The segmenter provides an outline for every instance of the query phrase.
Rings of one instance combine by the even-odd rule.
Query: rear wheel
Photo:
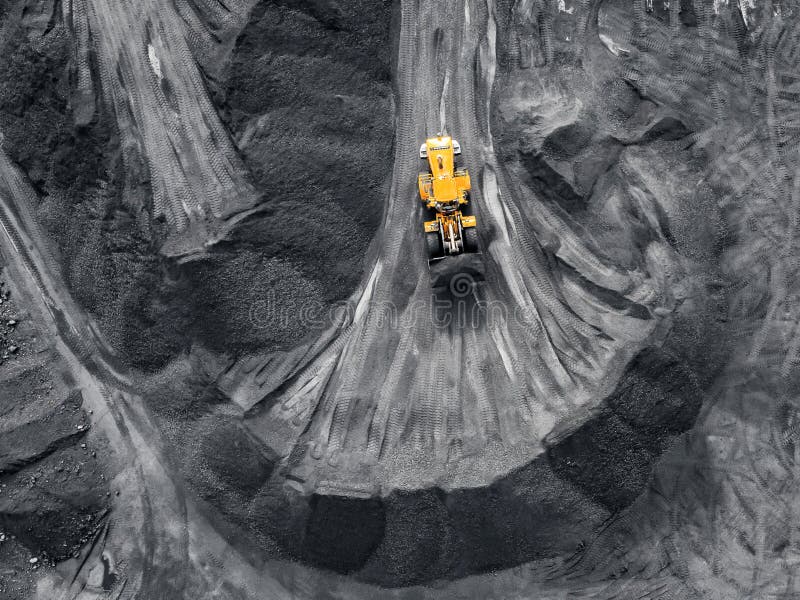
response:
[[[425,234],[428,258],[431,259],[437,258],[442,256],[442,246],[440,236],[438,232],[430,232]]]
[[[464,241],[464,251],[468,253],[474,253],[478,252],[478,237],[477,228],[473,227],[462,229]]]

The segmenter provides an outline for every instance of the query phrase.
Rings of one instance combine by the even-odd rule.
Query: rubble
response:
[[[10,292],[4,288],[4,283],[0,281],[0,322],[5,322],[5,327],[0,327],[0,365],[4,361],[20,354],[21,346],[17,336],[22,334],[18,331],[19,318],[13,309],[13,305],[9,302]]]

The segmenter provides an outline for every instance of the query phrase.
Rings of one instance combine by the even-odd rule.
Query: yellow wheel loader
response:
[[[425,221],[424,228],[428,258],[434,287],[445,285],[454,275],[465,273],[476,279],[478,274],[475,267],[474,255],[479,252],[476,217],[468,213],[469,193],[471,186],[468,170],[459,168],[455,160],[461,153],[460,143],[449,136],[440,133],[435,137],[428,138],[419,148],[419,158],[427,161],[428,171],[419,174],[418,183],[420,196],[427,209],[434,213],[432,219]]]

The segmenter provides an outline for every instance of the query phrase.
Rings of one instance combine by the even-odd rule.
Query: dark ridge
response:
[[[49,440],[46,445],[40,444],[41,440],[35,439],[42,435],[41,422],[33,422],[25,426],[18,428],[9,433],[3,434],[3,446],[14,443],[15,449],[0,448],[0,476],[13,474],[28,466],[37,462],[58,451],[73,445],[80,439],[86,435],[86,431],[73,431],[65,432],[57,438]],[[34,441],[33,448],[25,448],[22,443]]]
[[[582,276],[569,265],[558,259],[558,269],[569,274],[569,276],[574,278],[579,281],[581,287],[585,288],[600,300],[615,310],[644,321],[649,321],[653,317],[647,307],[632,301],[615,291],[599,286]]]
[[[599,412],[574,432],[547,449],[546,453],[485,487],[447,491],[436,488],[402,491],[396,490],[385,497],[361,498],[318,495],[308,497],[268,483],[253,497],[249,527],[264,538],[277,542],[286,557],[386,587],[426,584],[441,578],[452,579],[520,565],[533,560],[572,555],[590,540],[609,516],[629,506],[646,488],[656,461],[680,434],[692,427],[703,397],[692,371],[679,359],[653,347],[641,352],[631,363],[615,391],[604,402]]]
[[[667,116],[660,119],[650,127],[638,142],[643,143],[650,142],[658,140],[673,141],[681,139],[693,133],[683,122],[674,117]]]
[[[556,204],[571,214],[585,210],[585,200],[564,177],[549,165],[544,155],[539,152],[525,152],[519,151],[520,164],[525,168],[525,183],[544,200]]]
[[[13,474],[30,465],[38,462],[56,452],[73,445],[88,432],[85,428],[77,429],[76,425],[82,422],[85,415],[81,409],[82,399],[81,393],[76,390],[38,419],[20,425],[0,435],[0,476]],[[34,401],[35,396],[31,396],[28,401]]]
[[[615,513],[630,505],[645,487],[651,475],[653,463],[677,436],[691,427],[699,411],[703,394],[691,372],[681,362],[657,349],[645,349],[632,361],[616,390],[606,401],[604,409],[598,417],[586,423],[572,435],[548,450],[548,459],[554,470],[561,477],[575,484],[590,497]]]
[[[310,516],[306,525],[302,552],[303,558],[312,564],[336,571],[343,574],[348,574],[364,566],[366,562],[381,542],[384,536],[386,521],[385,506],[381,500],[373,498],[361,499],[319,495],[314,494],[310,500]]]

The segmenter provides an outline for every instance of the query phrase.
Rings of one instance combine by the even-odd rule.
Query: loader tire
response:
[[[442,256],[442,246],[440,236],[438,232],[425,233],[428,259],[434,259]]]
[[[479,246],[477,229],[473,227],[463,229],[464,245],[464,251],[467,253],[475,253],[479,251]]]

